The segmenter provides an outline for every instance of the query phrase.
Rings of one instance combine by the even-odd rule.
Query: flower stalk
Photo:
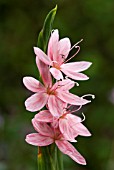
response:
[[[60,152],[55,144],[51,144],[50,146],[39,147],[38,150],[38,170],[63,170],[63,164],[62,153]]]

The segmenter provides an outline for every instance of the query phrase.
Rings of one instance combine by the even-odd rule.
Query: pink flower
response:
[[[32,122],[35,129],[38,133],[34,133],[30,134],[27,135],[25,141],[26,139],[26,142],[32,145],[37,146],[47,146],[55,142],[57,146],[60,150],[60,151],[69,156],[75,161],[80,164],[86,165],[86,161],[85,160],[80,153],[76,150],[74,146],[73,146],[64,138],[59,130],[60,129],[54,129],[50,124],[50,126],[46,123],[37,122],[34,118],[32,121]]]
[[[63,77],[62,72],[70,78],[77,80],[87,80],[88,78],[85,74],[81,73],[80,72],[85,70],[89,68],[92,63],[90,62],[83,61],[79,62],[75,62],[67,63],[66,65],[66,62],[70,60],[72,58],[79,52],[80,48],[78,45],[79,42],[76,44],[71,48],[71,44],[69,38],[64,38],[60,40],[59,41],[59,37],[58,30],[54,30],[54,31],[51,36],[49,42],[48,46],[48,50],[47,55],[39,48],[38,47],[34,47],[34,51],[36,55],[41,61],[50,66],[51,66],[50,71],[54,78],[58,80],[63,79]],[[69,53],[73,48],[77,48],[79,50],[69,59],[67,59]]]
[[[51,122],[54,127],[59,127],[59,128],[61,132],[65,138],[66,139],[72,142],[76,142],[75,137],[79,136],[77,135],[84,136],[91,136],[90,132],[88,130],[82,123],[83,120],[79,117],[70,113],[72,112],[70,111],[63,110],[65,111],[61,114],[62,116],[57,119],[53,117],[51,113],[47,110],[44,110],[35,115],[35,120],[39,122],[45,122],[49,123]]]
[[[70,113],[65,113],[61,118],[60,116],[59,123],[59,127],[61,132],[66,139],[72,142],[75,142],[75,137],[79,136],[77,135],[84,136],[91,136],[90,132],[88,130],[81,122],[82,122],[81,118],[77,116]]]
[[[28,89],[33,92],[35,92],[35,94],[28,98],[25,102],[26,109],[32,112],[37,111],[41,109],[47,104],[48,107],[52,115],[56,117],[60,117],[62,113],[62,111],[64,107],[64,103],[67,103],[75,105],[84,105],[90,102],[90,101],[87,100],[70,93],[69,90],[73,87],[75,83],[72,81],[68,79],[64,79],[66,80],[56,82],[55,84],[50,87],[49,86],[45,86],[39,82],[39,81],[32,77],[24,77],[23,80],[23,82],[27,89]]]

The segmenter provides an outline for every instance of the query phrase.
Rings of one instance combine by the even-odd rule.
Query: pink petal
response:
[[[52,126],[54,130],[57,129],[58,129],[59,125],[59,123],[58,118],[53,117],[53,122],[51,122],[51,128]]]
[[[72,142],[76,142],[77,141],[73,138],[77,137],[73,135],[75,134],[72,133],[73,131],[69,124],[68,119],[67,121],[66,117],[62,117],[64,118],[60,118],[59,121],[59,127],[61,132],[67,141],[68,140]],[[72,123],[72,122],[71,121],[71,123]]]
[[[83,71],[87,69],[91,66],[92,63],[90,62],[82,61],[80,62],[73,62],[65,64],[63,64],[62,63],[61,68],[67,71],[73,70],[75,72],[79,72]]]
[[[73,94],[66,91],[62,91],[62,93],[59,92],[57,95],[60,99],[66,103],[68,103],[74,105],[80,105],[78,106],[83,105],[84,105],[90,102],[91,102],[91,101],[81,98]]]
[[[51,113],[47,110],[42,110],[44,111],[40,111],[37,115],[36,113],[35,118],[37,121],[44,122],[53,122],[53,117]]]
[[[54,78],[57,80],[63,79],[63,76],[60,70],[57,69],[52,67],[51,69],[50,67],[50,71]]]
[[[39,110],[44,107],[47,102],[48,98],[48,95],[44,93],[40,92],[38,93],[37,93],[28,98],[25,102],[26,109],[29,111],[34,112]]]
[[[75,115],[71,114],[67,114],[66,116],[69,126],[72,130],[72,134],[74,137],[74,138],[78,136],[79,134],[79,133],[76,127],[77,127],[77,123],[78,124],[82,121],[81,118]]]
[[[52,138],[45,136],[42,135],[38,133],[34,133],[27,135],[25,141],[30,144],[36,146],[46,146],[52,144],[54,142]]]
[[[62,93],[63,90],[67,91],[65,90],[70,90],[73,86],[74,88],[75,82],[69,79],[64,79],[61,81],[59,81],[54,84],[52,88],[53,90],[56,89],[57,89],[58,93],[60,90]]]
[[[72,122],[74,124],[80,123],[82,120],[80,117],[72,114],[67,114],[66,117],[69,121],[69,123]]]
[[[78,73],[71,70],[69,70],[61,69],[62,72],[70,78],[74,79],[75,80],[88,80],[89,78],[89,77],[82,73]]]
[[[59,118],[63,113],[63,108],[64,102],[55,96],[54,95],[50,95],[49,97],[48,104],[49,110],[53,116]]]
[[[44,84],[46,87],[51,87],[52,85],[52,80],[51,75],[49,69],[49,67],[44,63],[40,60],[38,59],[40,58],[36,57],[36,63],[38,68]]]
[[[55,142],[58,147],[60,150],[60,151],[69,156],[75,161],[80,164],[85,165],[86,165],[86,162],[83,156],[76,150],[74,146],[69,143],[68,141],[56,140]]]
[[[65,79],[63,80],[58,82],[58,86],[60,87],[60,90],[66,90],[64,91],[69,90],[74,87],[75,83],[75,82],[69,79]]]
[[[24,77],[23,80],[23,82],[27,89],[28,89],[33,92],[44,91],[44,87],[39,81],[32,77]]]
[[[71,46],[71,44],[69,38],[64,38],[60,40],[59,43],[58,47],[59,53],[59,57],[60,55],[59,61],[60,63],[64,62],[64,61],[67,57],[69,53]]]
[[[37,57],[43,62],[48,65],[50,65],[51,61],[49,57],[39,48],[38,47],[34,47],[34,51]]]
[[[46,123],[44,122],[39,122],[34,118],[32,119],[32,123],[33,125],[35,130],[41,134],[45,136],[48,136],[53,137],[54,135],[54,133],[50,126]]]
[[[55,30],[54,31],[51,35],[48,46],[48,54],[49,58],[53,61],[56,61],[58,54],[57,56],[58,48],[59,34],[57,29]]]
[[[91,134],[85,126],[81,123],[78,123],[74,126],[72,126],[72,130],[73,128],[75,132],[76,131],[77,134],[78,132],[78,135],[83,136],[91,136]]]
[[[66,117],[68,121],[68,123],[72,130],[73,135],[76,137],[77,135],[86,136],[91,136],[90,132],[88,130],[81,122],[82,121],[81,118],[75,115],[71,114],[67,114]]]

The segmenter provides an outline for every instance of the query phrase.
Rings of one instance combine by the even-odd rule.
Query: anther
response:
[[[75,82],[75,85],[78,86],[79,86],[79,83]]]

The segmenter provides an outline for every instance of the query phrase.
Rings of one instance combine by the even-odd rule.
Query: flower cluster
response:
[[[72,47],[69,38],[64,38],[59,40],[58,30],[54,30],[51,35],[48,45],[47,56],[39,47],[34,47],[34,51],[36,56],[36,63],[40,73],[42,79],[42,83],[32,77],[24,77],[23,82],[26,88],[35,93],[25,101],[25,105],[27,110],[32,112],[39,111],[32,120],[33,126],[37,133],[33,133],[26,136],[26,142],[32,145],[39,146],[47,146],[55,142],[60,151],[69,156],[75,161],[80,164],[86,165],[85,159],[80,154],[74,147],[70,142],[76,142],[75,138],[79,135],[84,136],[89,136],[91,135],[87,128],[82,124],[83,120],[78,116],[74,115],[73,112],[77,111],[84,105],[91,101],[84,99],[84,96],[80,97],[69,92],[70,89],[74,87],[76,83],[70,79],[79,80],[87,80],[88,78],[84,73],[79,73],[89,68],[91,64],[90,62],[80,61],[82,62],[77,62],[65,63],[72,58],[80,51],[79,42]],[[69,53],[75,47],[77,51],[71,58],[67,59]],[[72,105],[77,105],[78,109],[74,111],[70,110]],[[54,84],[53,81],[55,77],[56,82]],[[40,110],[44,107],[45,105],[45,110]]]

